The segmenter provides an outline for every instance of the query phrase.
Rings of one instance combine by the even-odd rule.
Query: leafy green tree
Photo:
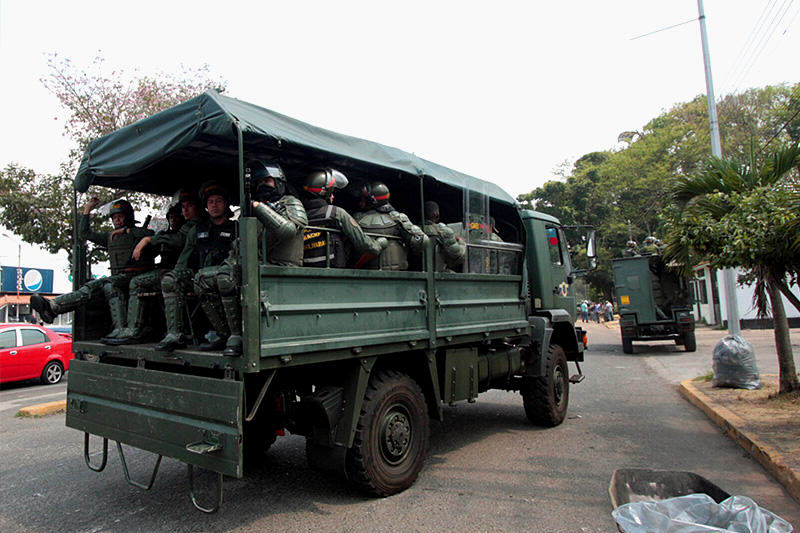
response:
[[[76,143],[57,174],[41,174],[8,161],[0,173],[0,215],[5,226],[28,242],[39,244],[52,253],[63,249],[71,254],[72,236],[72,222],[73,178],[88,143],[92,140],[193,97],[209,89],[224,91],[226,83],[211,76],[208,65],[196,69],[184,68],[176,74],[144,75],[137,71],[109,70],[101,56],[97,56],[88,68],[77,66],[68,59],[52,54],[48,59],[48,73],[41,81],[59,100],[65,112],[63,119],[65,135]],[[99,197],[104,203],[124,195],[140,209],[157,207],[163,200],[147,195],[135,194],[125,191],[92,187],[86,195]],[[93,223],[95,229],[110,228],[108,221],[94,216]],[[102,259],[104,255],[96,253],[94,259]]]
[[[793,299],[787,280],[796,280],[800,266],[800,252],[788,245],[795,236],[794,228],[800,215],[795,204],[798,185],[795,169],[800,163],[800,144],[777,150],[758,159],[745,163],[733,158],[723,159],[713,158],[700,173],[680,178],[674,187],[673,198],[680,209],[668,226],[665,255],[688,269],[695,262],[694,258],[705,258],[716,268],[744,268],[747,273],[742,281],[754,281],[754,303],[761,316],[768,316],[770,309],[774,322],[775,341],[780,370],[780,393],[800,391],[789,335],[788,322],[781,298],[782,293]]]

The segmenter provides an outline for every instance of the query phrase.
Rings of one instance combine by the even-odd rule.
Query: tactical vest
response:
[[[196,225],[196,239],[195,254],[197,261],[197,268],[220,265],[227,257],[234,241],[236,238],[236,229],[237,225],[236,221],[228,220],[219,225],[213,224],[210,220],[206,219]]]
[[[400,222],[395,219],[397,212],[388,204],[372,210],[357,214],[356,219],[364,231],[368,233],[394,237],[400,237]],[[381,253],[379,257],[372,260],[364,267],[368,269],[376,269],[396,271],[408,270],[408,254],[406,248],[400,239],[390,238],[387,246]]]
[[[144,236],[150,235],[153,233],[145,228],[133,227],[129,227],[128,231],[118,234],[114,237],[109,236],[108,248],[108,252],[111,270],[112,275],[128,272],[142,272],[151,269],[154,264],[154,258],[152,253],[143,253],[138,261],[132,258],[132,253],[135,247]]]
[[[326,267],[326,249],[328,252],[327,257],[330,261],[330,267],[337,268],[345,268],[347,264],[347,255],[343,238],[340,232],[328,232],[317,229],[305,228],[303,241],[303,265],[313,267]],[[342,230],[339,221],[335,216],[336,207],[326,202],[318,206],[313,205],[320,202],[310,202],[306,211],[309,226],[322,227],[337,230]]]
[[[435,263],[434,268],[436,272],[441,272],[447,270],[447,265],[444,257],[442,233],[438,224],[426,220],[423,229],[424,233],[425,233],[434,240],[437,245],[435,252]]]

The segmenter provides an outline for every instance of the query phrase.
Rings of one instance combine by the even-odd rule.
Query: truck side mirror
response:
[[[591,228],[587,233],[587,250],[586,254],[592,264],[592,268],[596,267],[596,249],[595,230]],[[593,262],[590,260],[594,260]]]

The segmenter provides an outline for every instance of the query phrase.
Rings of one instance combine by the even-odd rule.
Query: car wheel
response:
[[[44,384],[50,384],[50,385],[59,383],[63,377],[64,373],[63,367],[61,363],[57,361],[50,361],[45,367],[41,376],[41,382]]]

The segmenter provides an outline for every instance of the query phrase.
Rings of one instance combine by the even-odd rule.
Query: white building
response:
[[[695,320],[701,320],[710,325],[726,324],[727,319],[726,302],[723,287],[722,271],[712,269],[706,261],[694,267],[694,278],[692,282],[695,301],[694,308]],[[747,329],[772,328],[772,318],[760,319],[753,305],[753,296],[754,290],[751,285],[741,286],[737,283],[736,288],[737,306],[739,311],[741,327]],[[783,304],[791,327],[800,327],[800,312],[789,300],[782,296]],[[800,298],[800,287],[792,286],[792,292]],[[736,270],[736,276],[743,274],[743,270]]]

